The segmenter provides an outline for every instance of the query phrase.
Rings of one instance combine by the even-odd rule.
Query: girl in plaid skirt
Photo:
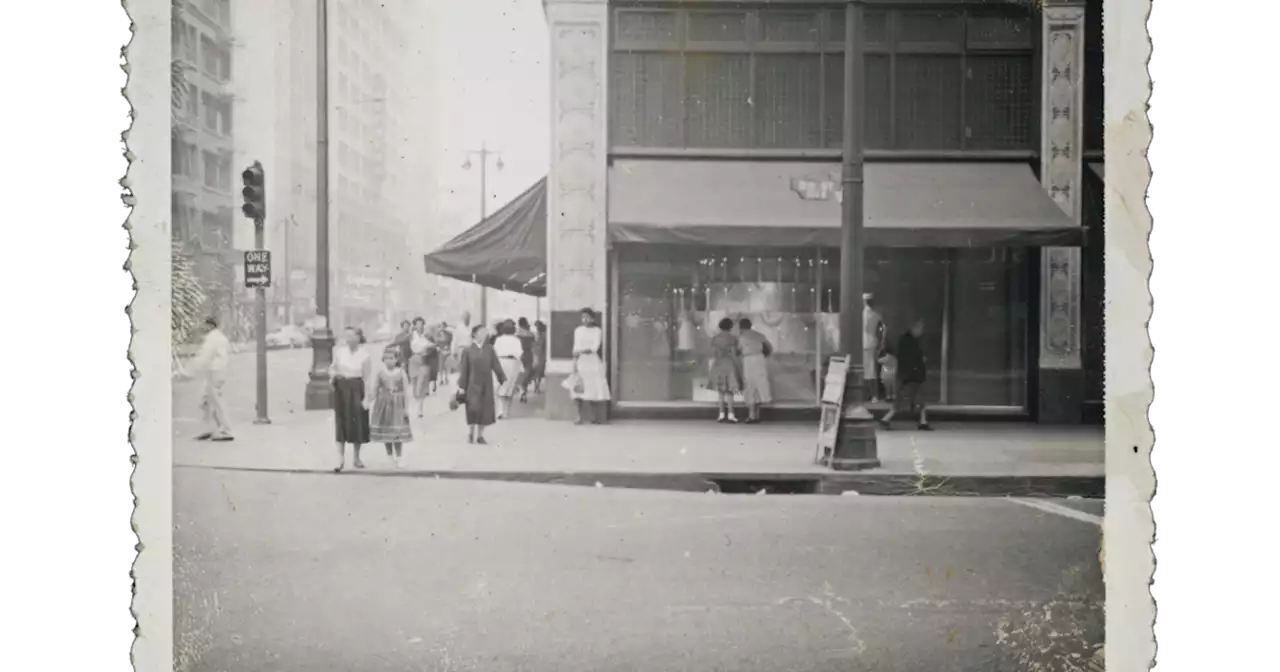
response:
[[[403,443],[413,440],[406,398],[411,386],[409,377],[401,361],[400,347],[390,346],[383,351],[382,365],[369,382],[370,391],[365,396],[365,403],[370,412],[370,441],[384,443],[387,453],[397,468],[401,466]]]

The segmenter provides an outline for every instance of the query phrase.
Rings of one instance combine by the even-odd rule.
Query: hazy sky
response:
[[[442,209],[459,213],[469,227],[479,216],[479,175],[474,157],[471,171],[461,169],[467,149],[479,149],[482,143],[501,151],[505,170],[499,172],[490,164],[488,183],[490,213],[546,174],[549,160],[549,120],[548,37],[541,0],[423,0],[437,5],[442,116],[442,142],[444,151],[439,160]]]

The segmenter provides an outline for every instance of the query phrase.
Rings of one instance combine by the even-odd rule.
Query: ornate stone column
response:
[[[1041,181],[1051,197],[1079,227],[1082,223],[1082,190],[1084,35],[1085,7],[1084,0],[1044,0],[1042,14],[1041,70],[1042,92],[1041,117]],[[1041,290],[1038,411],[1040,422],[1055,424],[1077,424],[1083,421],[1084,377],[1081,352],[1081,249],[1052,247],[1041,250]]]
[[[550,419],[575,419],[574,404],[560,384],[572,369],[572,332],[580,322],[580,309],[590,307],[599,313],[606,335],[608,289],[606,221],[607,146],[608,0],[543,0],[551,44],[551,151],[548,181],[547,296],[550,313],[545,412]]]

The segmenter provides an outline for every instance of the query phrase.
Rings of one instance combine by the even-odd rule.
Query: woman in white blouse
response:
[[[426,332],[425,319],[419,317],[414,320],[410,338],[410,357],[408,369],[412,385],[413,406],[416,407],[417,417],[422,418],[424,414],[425,398],[429,395],[430,385],[434,384],[434,373],[429,366],[427,360],[435,344]]]
[[[498,325],[498,336],[494,343],[494,351],[503,370],[506,380],[498,387],[497,394],[498,401],[497,408],[497,418],[502,419],[508,416],[511,408],[512,401],[523,370],[522,358],[523,354],[523,345],[516,333],[516,326],[508,319]]]
[[[365,339],[360,329],[349,327],[344,330],[344,343],[333,349],[333,362],[329,368],[329,374],[333,382],[333,397],[335,413],[335,439],[340,463],[334,468],[334,472],[341,472],[345,465],[345,444],[353,444],[353,465],[358,469],[365,468],[359,456],[361,447],[370,441],[370,427],[368,411],[363,405],[367,381],[371,379],[372,365],[368,352],[364,345]]]
[[[581,324],[575,329],[573,342],[574,372],[578,379],[578,383],[571,392],[578,406],[578,417],[577,424],[603,424],[606,420],[608,403],[611,397],[602,354],[604,337],[595,312],[590,307],[581,310]]]

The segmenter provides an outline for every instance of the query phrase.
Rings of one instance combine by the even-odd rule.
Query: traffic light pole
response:
[[[268,399],[267,378],[267,344],[266,340],[267,324],[267,313],[266,290],[262,285],[255,288],[256,331],[256,417],[253,424],[271,424],[267,410]],[[255,218],[255,248],[260,251],[265,249],[264,220],[260,218]]]

